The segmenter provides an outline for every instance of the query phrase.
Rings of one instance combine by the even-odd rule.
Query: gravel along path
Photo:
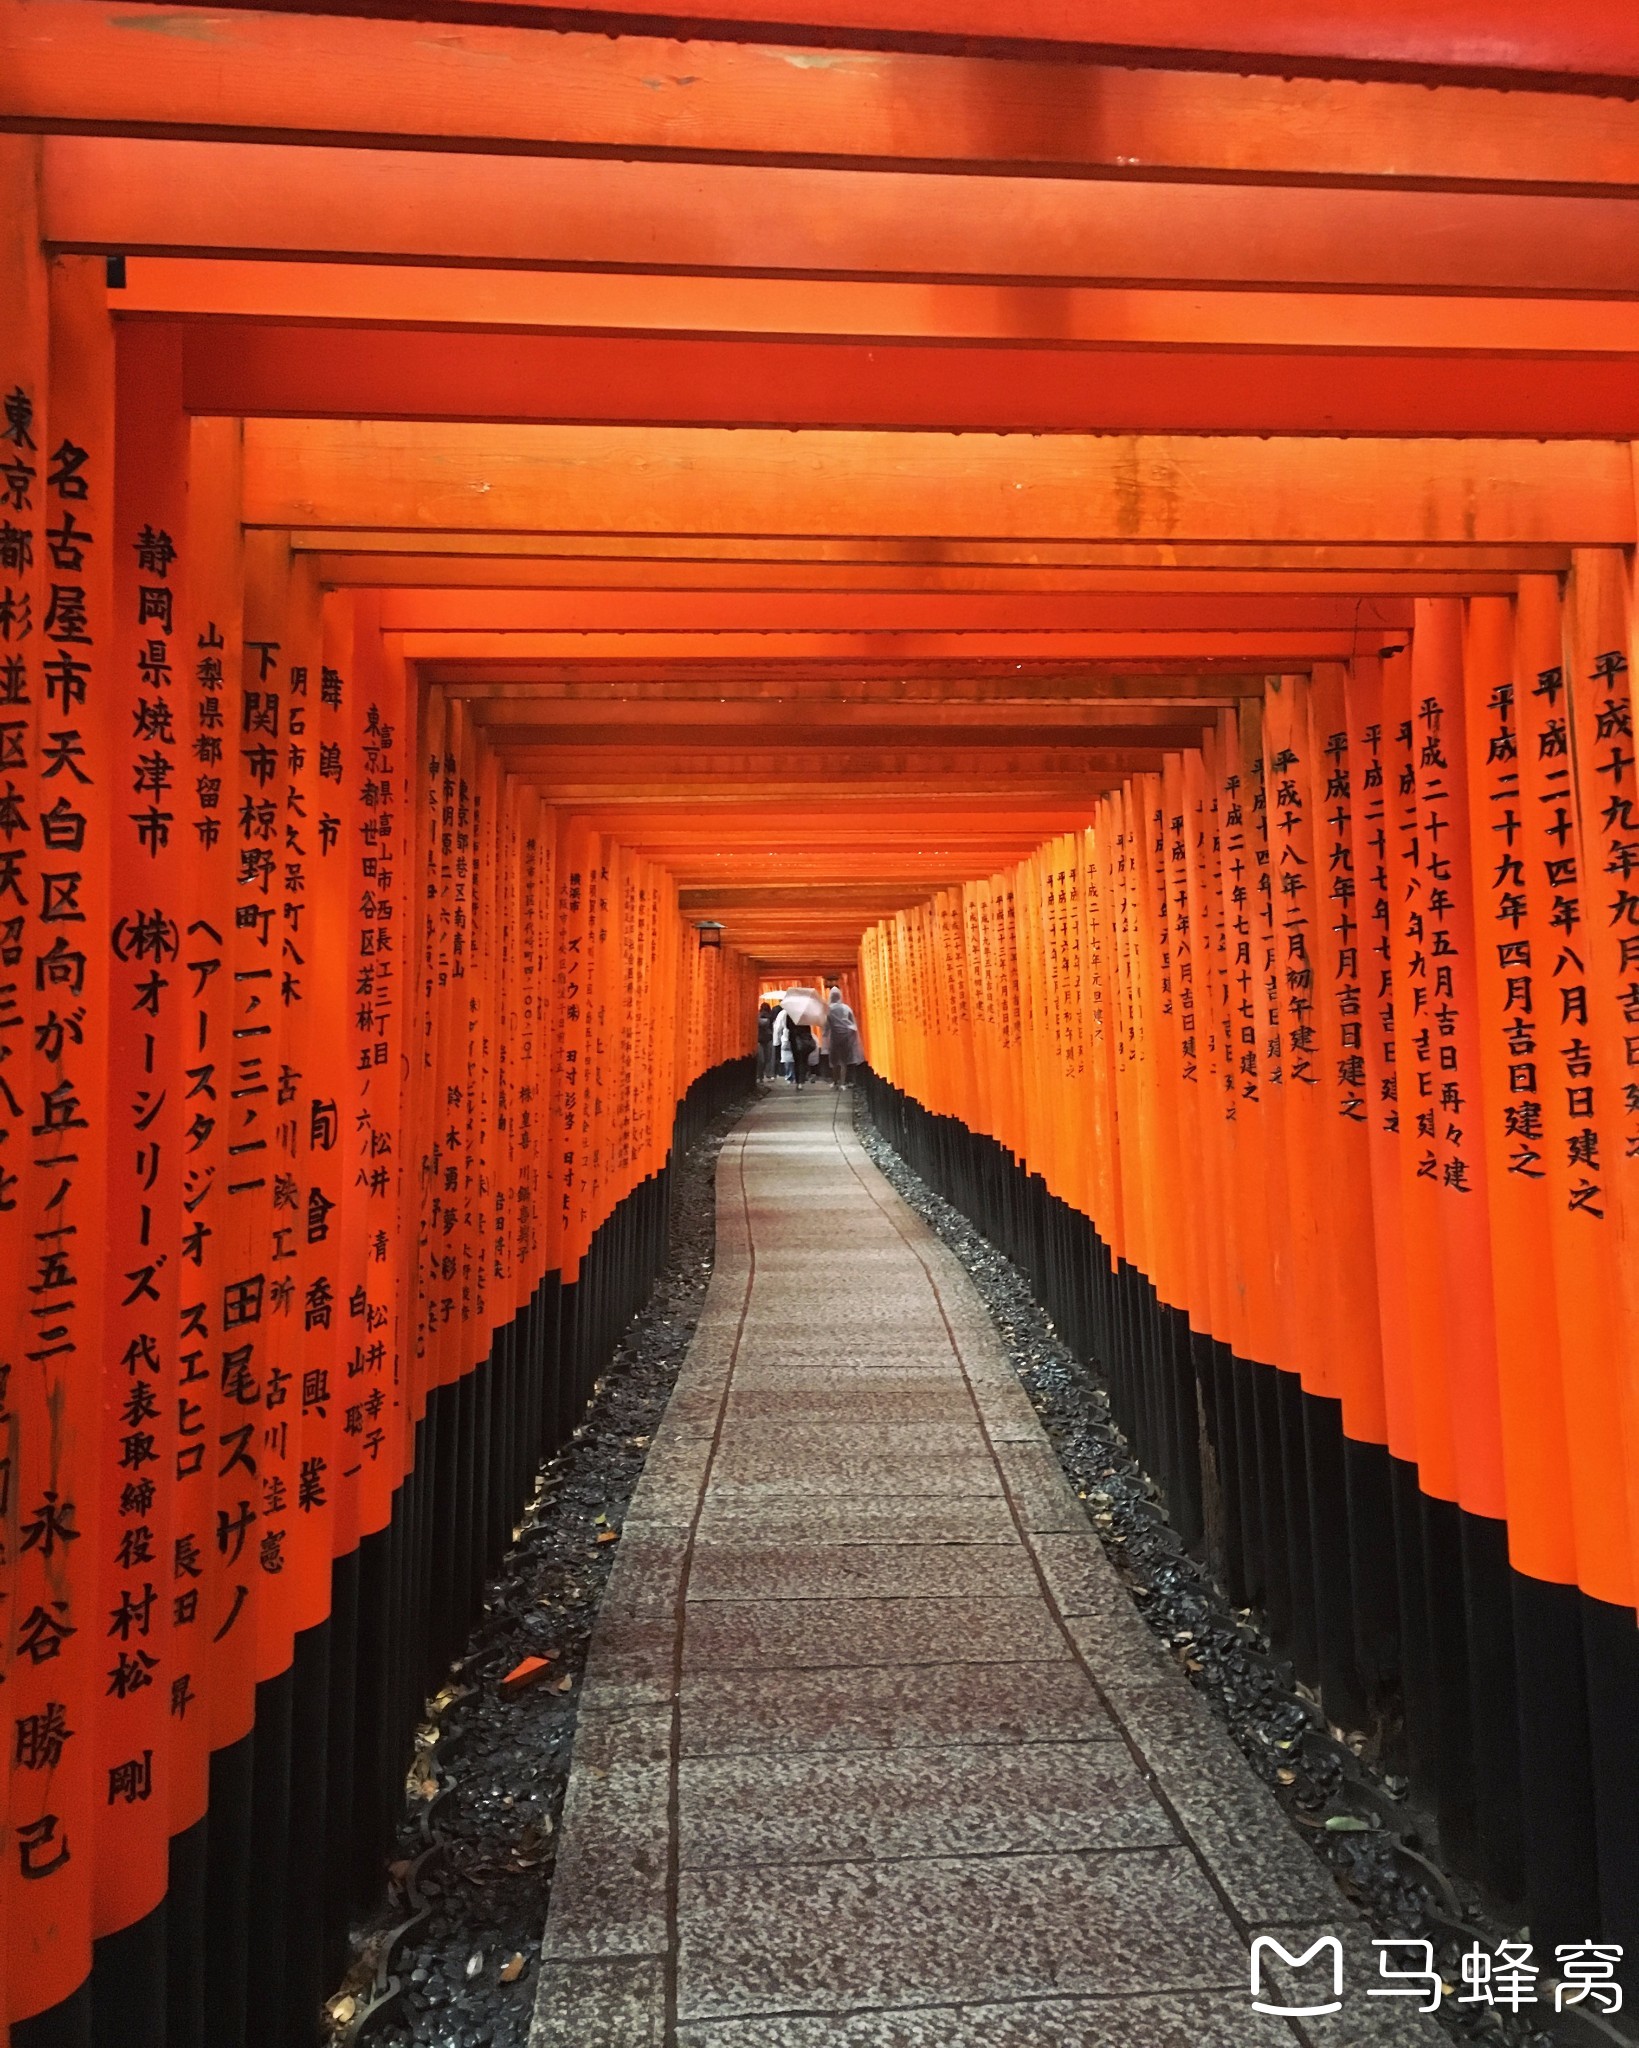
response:
[[[407,1776],[404,1818],[380,1907],[355,1934],[352,1967],[325,2011],[332,2042],[396,2048],[521,2048],[527,2039],[587,1644],[615,1555],[623,1517],[700,1315],[716,1250],[715,1170],[718,1151],[746,1107],[742,1103],[721,1114],[673,1169],[669,1258],[647,1307],[633,1320],[574,1437],[538,1474],[535,1491],[461,1658],[429,1708]],[[544,1676],[508,1696],[501,1678],[530,1656],[550,1659]]]

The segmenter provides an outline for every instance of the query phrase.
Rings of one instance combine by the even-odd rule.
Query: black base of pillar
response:
[[[1180,1537],[1206,1557],[1237,1605],[1257,1605],[1271,1637],[1340,1725],[1364,1732],[1384,1763],[1409,1775],[1417,1803],[1437,1817],[1440,1855],[1484,1887],[1501,1915],[1528,1919],[1539,1947],[1602,1938],[1639,1954],[1639,1630],[1633,1613],[1519,1574],[1509,1560],[1505,1525],[1422,1492],[1415,1467],[1345,1435],[1340,1403],[1308,1393],[1297,1378],[1191,1331],[1134,1267],[1115,1263],[1092,1221],[1066,1208],[1001,1147],[866,1074],[866,1103],[878,1130],[915,1171],[1021,1267],[1065,1342],[1102,1374],[1115,1419],[1164,1495]]]

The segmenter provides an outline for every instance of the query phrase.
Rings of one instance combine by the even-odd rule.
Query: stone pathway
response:
[[[719,1159],[717,1265],[696,1338],[634,1498],[589,1660],[544,1951],[532,2048],[1253,2048],[1438,2043],[1446,2036],[1407,2001],[1367,1997],[1378,1968],[1369,1933],[1136,1614],[1088,1525],[962,1267],[869,1163],[830,1089],[775,1092],[735,1130]],[[1347,1958],[1342,2012],[1299,2020],[1258,2016],[1249,1989],[1249,1949],[1262,1932],[1296,1955],[1335,1933]],[[1297,1974],[1274,1962],[1264,2002],[1298,2007],[1332,2000],[1326,1954]]]

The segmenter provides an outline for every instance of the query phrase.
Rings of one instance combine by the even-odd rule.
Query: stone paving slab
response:
[[[917,1332],[920,1340],[898,1342],[889,1356],[876,1347],[840,1343],[829,1330],[826,1345],[812,1356],[761,1355],[755,1347],[766,1342],[755,1319],[747,1321],[747,1355],[736,1363],[735,1389],[758,1387],[805,1389],[832,1384],[860,1387],[931,1377],[954,1386],[966,1385],[965,1375],[951,1353],[946,1333]],[[810,1342],[812,1331],[804,1331]]]
[[[577,1728],[574,1767],[565,1798],[551,1914],[546,1937],[545,1957],[652,1956],[664,1950],[667,1936],[668,1846],[666,1812],[670,1773],[671,1711],[666,1705],[606,1714],[582,1713]]]
[[[1119,1731],[1083,1671],[1069,1661],[1037,1664],[884,1666],[846,1671],[794,1671],[711,1674],[685,1679],[681,1697],[681,1756],[798,1749],[834,1757],[878,1749],[1120,1740]]]
[[[713,1473],[714,1481],[742,1474],[747,1476],[800,1474],[817,1466],[847,1466],[860,1461],[891,1464],[912,1480],[921,1465],[983,1458],[972,1403],[941,1418],[899,1421],[890,1414],[872,1414],[874,1394],[862,1389],[857,1406],[865,1412],[857,1419],[841,1409],[833,1419],[816,1420],[798,1411],[784,1424],[771,1415],[737,1413],[731,1395],[724,1436]]]
[[[725,1531],[754,1530],[774,1543],[809,1542],[817,1545],[923,1543],[1017,1544],[1020,1538],[1008,1503],[999,1491],[993,1495],[950,1498],[909,1497],[829,1499],[796,1498],[749,1503],[708,1493],[700,1517],[699,1536],[709,1542]]]
[[[1044,1435],[1033,1441],[996,1441],[993,1454],[1004,1487],[1013,1501],[1021,1526],[1030,1534],[1064,1531],[1086,1534],[1088,1529],[1085,1512]]]
[[[1409,2048],[1442,2040],[1432,2020],[1366,1994],[1376,1965],[1369,1933],[1141,1619],[1086,1519],[966,1271],[870,1165],[831,1091],[773,1092],[725,1145],[719,1164],[719,1249],[701,1323],[630,1509],[589,1657],[545,1940],[532,2048]],[[1346,1949],[1346,1996],[1339,2014],[1289,2021],[1252,2011],[1249,1951],[1265,1932],[1294,1955],[1329,1937]],[[1309,2001],[1326,1956],[1299,1976],[1273,1972],[1278,1995]]]
[[[996,1596],[1035,1599],[1037,1592],[1036,1572],[1022,1543],[981,1545],[901,1544],[896,1545],[730,1542],[715,1534],[697,1539],[689,1588],[690,1601],[796,1600],[805,1601],[858,1597],[939,1597]]]
[[[702,1602],[689,1613],[682,1662],[687,1672],[717,1669],[850,1668],[873,1664],[1043,1661],[1072,1654],[1038,1595],[1033,1597],[827,1599]]]
[[[531,2048],[664,2048],[666,2033],[666,1972],[659,1960],[576,1959],[568,1961],[547,1961],[542,1970],[531,2035]]]
[[[819,1452],[798,1466],[754,1443],[725,1448],[713,1470],[712,1484],[719,1493],[764,1502],[801,1495],[825,1500],[849,1495],[874,1496],[893,1491],[935,1497],[993,1494],[1004,1491],[993,1463],[978,1451],[946,1454],[931,1451],[908,1461],[887,1454],[829,1455]]]
[[[678,1774],[680,1867],[978,1856],[1167,1846],[1179,1838],[1124,1744],[1109,1742],[903,1749],[856,1755],[842,1771],[828,1752],[684,1759]]]
[[[726,1415],[735,1426],[779,1424],[788,1420],[804,1428],[869,1420],[873,1423],[947,1423],[971,1430],[974,1402],[959,1374],[916,1373],[865,1384],[857,1373],[782,1374],[771,1384],[767,1376],[739,1373]]]
[[[669,1639],[689,1551],[689,1531],[686,1525],[627,1523],[621,1533],[620,1543],[599,1613],[606,1623],[644,1619],[665,1623]]]
[[[1252,2015],[1242,1994],[1198,1993],[1117,1997],[1031,2000],[1002,2005],[948,2006],[836,2016],[779,2016],[682,2027],[677,2048],[1293,2048],[1294,2035],[1285,2022]]]
[[[836,2012],[893,2004],[966,2003],[1104,1990],[1234,1987],[1245,1975],[1242,1947],[1193,1857],[1184,1849],[1143,1849],[1120,1854],[972,1856],[924,1860],[684,1871],[680,1877],[678,2006],[681,2020],[817,2007]]]

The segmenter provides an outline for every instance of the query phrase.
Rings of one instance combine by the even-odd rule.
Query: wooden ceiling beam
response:
[[[724,750],[755,749],[779,742],[821,750],[841,743],[872,747],[896,754],[947,743],[976,751],[1038,748],[1103,754],[1120,749],[1180,749],[1196,744],[1213,714],[1204,708],[1193,722],[1180,719],[1166,725],[1071,723],[1031,725],[1010,721],[948,723],[936,716],[920,724],[862,727],[835,720],[802,724],[788,711],[783,720],[748,726],[740,722],[654,727],[633,721],[572,728],[560,734],[538,728],[489,728],[485,737],[506,760],[534,764],[546,760],[591,758],[600,753],[625,756],[653,733],[663,734],[666,747],[674,752],[680,772],[688,773],[696,759],[721,757]]]
[[[826,874],[927,889],[973,874],[975,862],[998,861],[1012,848],[1026,848],[1032,843],[1015,834],[999,839],[965,841],[942,856],[917,859],[906,853],[889,853],[881,866],[871,868],[868,848],[845,845],[827,856]],[[781,861],[790,872],[789,846],[771,852],[748,852],[712,865],[674,843],[644,838],[637,850],[664,863],[682,886],[713,890],[761,879],[778,881]]]
[[[498,747],[565,742],[593,744],[636,731],[665,734],[668,744],[691,745],[697,735],[734,732],[790,732],[795,718],[815,721],[805,729],[877,735],[925,730],[935,721],[941,731],[966,730],[987,733],[994,730],[1087,733],[1192,730],[1216,716],[1219,701],[1146,705],[1120,701],[1028,704],[1017,701],[910,705],[884,703],[813,705],[801,699],[709,702],[651,702],[629,698],[601,702],[576,702],[541,708],[541,716],[519,719],[512,710],[476,721],[488,744]]]
[[[968,847],[937,862],[911,863],[897,859],[873,869],[865,852],[842,849],[835,855],[827,848],[824,886],[827,891],[852,888],[862,895],[878,891],[899,894],[909,891],[922,893],[970,875],[972,860],[986,857],[978,847]],[[670,868],[687,902],[740,900],[765,891],[772,900],[794,900],[814,886],[812,880],[789,881],[789,850],[760,863],[747,859],[734,863],[730,879],[691,868],[683,872]],[[787,866],[784,880],[774,862],[783,858]]]
[[[992,342],[1027,348],[1123,346],[1476,352],[1475,310],[1469,297],[1054,286],[937,284],[529,270],[408,264],[132,254],[117,307],[122,317],[231,318],[449,328],[455,300],[463,326],[617,335],[767,336],[858,341]],[[1631,354],[1639,350],[1639,303],[1626,299],[1489,298],[1484,315],[1484,352]]]
[[[959,802],[942,793],[935,801],[907,789],[897,796],[882,791],[830,792],[816,796],[808,814],[826,831],[888,846],[940,850],[971,839],[1005,839],[1017,834],[1067,829],[1080,814],[1061,791],[1016,807],[1012,796],[988,790]],[[659,841],[686,843],[704,857],[729,848],[781,846],[768,835],[778,827],[779,812],[762,796],[743,791],[714,810],[708,837],[703,834],[690,802],[679,795],[670,805],[646,804],[644,828]],[[595,829],[616,830],[611,821],[626,814],[617,798],[590,819]]]
[[[765,744],[690,748],[650,747],[527,746],[505,750],[503,759],[514,772],[531,775],[547,772],[564,782],[648,785],[664,783],[668,770],[674,770],[678,787],[740,784],[759,793],[764,785],[798,782],[808,788],[886,780],[937,787],[952,779],[969,785],[976,778],[1002,790],[1015,778],[1027,783],[1141,772],[1159,765],[1166,747],[1147,744],[1078,746],[1058,735],[1045,744],[977,745],[970,734],[947,742],[932,732],[890,748],[868,743]]]
[[[410,636],[600,633],[914,634],[1026,634],[1021,651],[1052,634],[1165,632],[1286,633],[1410,630],[1413,610],[1409,600],[1280,594],[1073,593],[1069,594],[671,591],[564,592],[389,589],[380,600],[381,629]]]
[[[1639,433],[1639,357],[1501,357],[1301,350],[1031,349],[1026,362],[1006,346],[726,338],[581,336],[220,321],[180,324],[184,404],[192,413],[304,418],[949,430],[953,431],[1632,436]]]
[[[1292,578],[1326,574],[1480,571],[1505,575],[1564,572],[1570,567],[1571,549],[1561,544],[1491,545],[1460,541],[1417,543],[1274,544],[1236,540],[1190,543],[1147,541],[986,541],[917,537],[819,537],[785,534],[540,533],[423,528],[416,531],[302,528],[287,535],[294,551],[368,555],[415,555],[436,546],[440,557],[580,563],[798,563],[949,567],[1024,566],[1050,569],[1268,571]]]
[[[664,776],[644,783],[578,782],[544,769],[514,769],[521,779],[538,788],[548,801],[578,809],[607,808],[616,800],[638,813],[647,803],[670,804],[683,797],[700,818],[702,830],[710,830],[710,814],[716,805],[738,803],[745,796],[745,784]],[[1063,804],[1073,797],[1079,804],[1122,785],[1123,776],[1139,770],[1127,768],[1094,771],[1080,766],[1071,775],[1046,779],[1018,776],[1005,779],[976,773],[965,779],[954,775],[934,792],[939,799],[962,805],[988,796],[1006,807],[1044,801]],[[761,779],[757,790],[760,802],[803,809],[804,817],[841,793],[806,774],[792,780]],[[885,804],[905,803],[908,793],[902,780],[895,775],[881,784]],[[1159,755],[1140,762],[1140,769],[1159,766]],[[925,789],[916,793],[924,802],[930,793]]]
[[[993,870],[1011,858],[1019,858],[1040,842],[1017,837],[965,844],[939,860],[916,862],[900,856],[873,870],[863,849],[839,848],[835,861],[827,850],[825,874],[845,883],[851,877],[928,893]],[[626,837],[620,842],[665,867],[681,887],[715,893],[726,887],[750,887],[761,881],[778,881],[782,860],[788,873],[791,866],[789,845],[776,855],[743,857],[711,867],[691,857],[685,848]],[[628,818],[617,828],[624,833],[632,822]],[[1086,806],[1075,826],[1086,823]],[[805,836],[810,827],[805,813],[803,825]]]
[[[1223,595],[1277,592],[1285,595],[1407,598],[1426,595],[1512,595],[1518,583],[1515,575],[1471,571],[1327,572],[1221,569],[1085,569],[999,565],[949,566],[933,563],[893,564],[649,561],[636,558],[566,562],[536,557],[511,557],[318,553],[314,573],[325,588],[406,590],[711,591],[789,594],[806,591],[880,593],[920,592],[1043,594],[1146,592]]]
[[[412,0],[304,0],[299,12],[489,22],[499,19],[540,27],[630,31],[848,49],[907,49],[1049,56],[1071,62],[1101,58],[1124,65],[1179,65],[1271,74],[1408,78],[1431,84],[1462,80],[1623,92],[1639,74],[1639,26],[1625,0],[1586,0],[1553,10],[1534,0],[1448,0],[1409,9],[1398,0],[1336,0],[1320,9],[1307,0],[1260,0],[1259,7],[1227,15],[1220,0],[1107,0],[1093,17],[1078,0],[665,0],[661,5],[633,6],[630,0],[577,0],[565,6],[538,0]]]
[[[1082,707],[1099,714],[1140,706],[1215,706],[1263,691],[1264,676],[1175,674],[1147,676],[1099,675],[1080,670],[1041,676],[1015,670],[982,676],[861,677],[763,670],[746,673],[663,674],[638,682],[627,678],[441,683],[446,695],[464,702],[479,725],[550,721],[569,711],[594,719],[621,704],[664,715],[671,706],[686,718],[690,707],[724,705],[778,709],[804,703],[817,712],[852,706],[881,706],[886,718],[915,705],[967,708],[978,716],[991,707],[1051,715],[1053,707]]]
[[[600,739],[604,734],[665,733],[668,743],[687,744],[695,733],[789,731],[795,718],[818,721],[825,732],[887,733],[924,729],[936,721],[941,730],[1021,730],[1087,732],[1190,729],[1215,717],[1222,700],[1142,704],[1127,701],[1027,702],[1001,699],[979,703],[841,703],[822,707],[803,699],[705,702],[654,701],[628,698],[543,705],[536,716],[518,717],[516,706],[496,707],[493,715],[476,720],[489,745],[500,747]]]
[[[1122,631],[959,631],[689,630],[458,632],[428,630],[396,633],[391,638],[408,659],[432,662],[553,661],[625,656],[658,662],[740,658],[775,664],[787,659],[912,665],[949,659],[1100,661],[1124,665],[1148,658],[1184,666],[1215,657],[1249,669],[1342,660],[1376,651],[1391,634],[1380,628],[1273,628],[1236,632],[1223,629]]]
[[[691,911],[708,909],[745,911],[759,909],[800,910],[806,907],[811,896],[815,909],[838,914],[857,909],[870,910],[881,905],[905,908],[920,900],[915,883],[856,884],[828,879],[817,888],[808,880],[680,889],[680,908]]]
[[[244,518],[250,526],[434,527],[497,531],[641,531],[922,537],[1307,543],[1348,541],[1632,544],[1635,534],[1633,469],[1626,445],[1614,442],[1115,436],[1041,436],[833,433],[253,420],[244,426]]]
[[[880,791],[875,802],[859,813],[838,813],[834,796],[819,795],[804,812],[805,822],[835,838],[842,858],[853,859],[880,856],[899,872],[969,857],[973,850],[1032,844],[1086,822],[1085,807],[1060,792],[1056,799],[1011,806],[1011,799],[991,795],[993,809],[988,819],[966,805],[966,822],[950,823],[955,806],[938,806],[938,813],[919,812],[922,825],[895,830]],[[641,849],[663,855],[678,875],[704,873],[719,879],[729,864],[745,868],[789,858],[781,813],[760,801],[753,821],[743,798],[739,809],[727,802],[714,807],[709,838],[703,835],[693,808],[679,800],[670,813],[660,804],[645,804],[640,811],[617,802],[577,810],[591,825]]]
[[[964,179],[958,200],[947,180],[910,173],[628,162],[64,135],[47,137],[42,211],[47,244],[62,251],[317,256],[589,270],[1065,286],[1103,285],[1631,297],[1639,293],[1639,199],[1107,182],[991,176]]]
[[[775,699],[807,695],[817,701],[986,702],[998,695],[1089,697],[1104,693],[1107,680],[1115,694],[1224,701],[1261,692],[1270,664],[1200,658],[1171,664],[1152,659],[1105,663],[1086,661],[997,662],[950,659],[910,665],[843,661],[630,663],[621,661],[512,663],[504,661],[422,662],[421,678],[463,700],[529,700],[541,692],[594,697],[636,688],[707,699],[727,694]]]
[[[4,0],[0,7],[0,123],[36,131],[267,139],[682,162],[852,166],[953,174],[1000,170],[1015,175],[1387,184],[1434,188],[1639,190],[1639,107],[1616,96],[1264,75],[862,50],[845,60],[732,42],[471,25],[458,35],[425,34],[395,22],[278,11],[216,12],[205,33],[178,33],[175,7],[76,0]]]

